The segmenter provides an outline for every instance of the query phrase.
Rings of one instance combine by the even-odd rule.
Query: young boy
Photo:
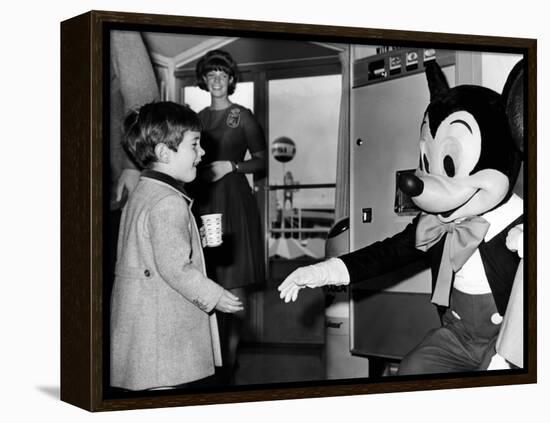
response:
[[[222,365],[216,319],[212,309],[232,314],[243,309],[239,299],[205,276],[204,261],[199,232],[190,210],[192,202],[182,185],[195,179],[197,166],[205,152],[200,145],[201,125],[197,115],[189,108],[170,102],[149,103],[129,114],[124,123],[124,147],[143,170],[139,183],[126,204],[121,219],[114,284],[111,305],[111,359],[110,376],[111,386],[131,390],[157,389],[179,387],[214,374],[214,365]]]

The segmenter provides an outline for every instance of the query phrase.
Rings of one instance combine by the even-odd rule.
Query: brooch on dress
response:
[[[227,117],[226,122],[227,126],[231,128],[237,128],[240,122],[240,109],[238,108],[235,108],[231,109]]]

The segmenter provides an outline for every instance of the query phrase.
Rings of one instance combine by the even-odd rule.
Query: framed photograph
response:
[[[528,39],[95,11],[61,22],[61,400],[91,411],[100,411],[534,383],[537,375],[536,338],[536,40]]]

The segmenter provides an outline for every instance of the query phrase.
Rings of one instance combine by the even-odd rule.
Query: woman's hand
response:
[[[123,169],[123,170],[117,182],[116,191],[116,201],[121,201],[124,190],[125,188],[129,195],[135,189],[139,181],[140,171],[136,169]]]
[[[228,313],[234,313],[243,310],[243,305],[239,298],[234,295],[228,291],[224,289],[223,293],[215,307],[215,309],[221,312]]]
[[[215,182],[219,180],[229,173],[233,172],[233,167],[231,161],[215,161],[201,166],[201,177],[205,180],[209,182]]]
[[[201,240],[201,245],[204,249],[207,245],[206,232],[204,226],[202,226],[199,228],[199,232]]]

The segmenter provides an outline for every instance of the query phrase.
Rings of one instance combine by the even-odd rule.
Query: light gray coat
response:
[[[134,390],[178,385],[206,377],[214,373],[214,365],[221,365],[221,358],[216,318],[213,310],[223,292],[223,288],[205,276],[204,259],[198,229],[190,211],[190,199],[169,184],[143,176],[123,211],[119,236],[115,277],[111,303],[111,386]]]

